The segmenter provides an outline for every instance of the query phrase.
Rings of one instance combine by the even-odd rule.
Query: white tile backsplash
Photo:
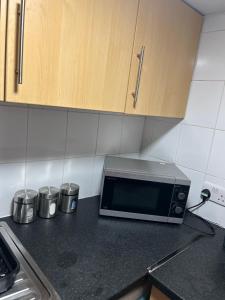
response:
[[[14,194],[17,190],[23,189],[25,186],[25,164],[23,163],[21,164],[0,164],[0,196],[0,217],[7,216],[11,213],[11,205]]]
[[[99,126],[97,142],[97,155],[112,154],[116,154],[120,152],[121,143],[122,125],[122,120],[123,116],[119,115],[101,114],[99,120]]]
[[[167,161],[174,161],[176,153],[178,141],[179,133],[179,121],[175,120],[171,121],[172,120],[159,120],[155,118],[146,118],[145,127],[143,135],[142,148],[142,154],[146,159],[149,155]]]
[[[72,181],[80,185],[80,198],[99,194],[104,157],[105,154],[121,155],[123,153],[133,157],[139,157],[138,153],[141,146],[141,141],[145,117],[125,116],[121,114],[116,114],[93,112],[82,110],[51,109],[31,107],[24,107],[0,105],[0,186],[1,190],[0,199],[0,216],[10,215],[10,208],[13,195],[18,189],[27,188],[31,188],[37,190],[42,186],[47,185],[52,185],[59,187],[64,181]]]
[[[204,21],[203,28],[203,32],[209,32],[225,30],[225,13],[221,13],[219,14],[210,14],[206,16]]]
[[[6,106],[0,106],[0,163],[7,163],[24,162],[26,155],[27,133],[27,108],[12,107]]]
[[[225,131],[222,131],[216,130],[211,153],[210,157],[209,162],[207,173],[218,177],[223,178],[225,179],[225,135]]]
[[[72,157],[78,155],[95,155],[96,149],[96,145],[98,129],[99,115],[92,113],[88,113],[68,112],[68,123],[67,138],[66,157]]]
[[[67,120],[67,112],[63,110],[39,109],[33,108],[29,110],[28,125],[28,139],[27,158],[29,161],[36,160],[46,160],[59,159],[64,157],[65,151],[66,138]]]
[[[63,182],[74,182],[80,186],[79,197],[82,198],[86,197],[93,196],[93,177],[94,161],[94,157],[76,157],[78,158],[68,159],[65,160]]]
[[[46,185],[59,187],[62,183],[63,175],[63,167],[64,161],[62,160],[54,160],[50,161],[37,161],[27,162],[26,169],[26,188],[31,188],[37,190],[41,187],[46,186]]]
[[[120,154],[121,153],[136,153],[140,152],[140,148],[142,140],[142,137],[144,125],[144,118],[142,117],[138,117],[124,116],[123,119],[121,142]]]
[[[210,175],[206,174],[205,178],[205,182],[207,181],[217,185],[224,186],[225,188],[225,179],[220,178]]]
[[[93,179],[92,183],[93,187],[93,195],[98,195],[100,194],[100,190],[103,171],[104,159],[106,157],[102,156],[97,156],[94,158],[93,175]]]
[[[224,92],[223,94],[220,108],[218,117],[217,121],[216,128],[221,130],[225,130],[225,90],[224,88]]]
[[[224,52],[225,46],[225,31],[214,31],[216,32],[204,33],[202,34],[197,62],[194,75],[194,80],[225,80],[225,50]]]
[[[182,124],[180,132],[180,137],[176,160],[178,164],[196,170],[202,171],[206,171],[208,159],[212,142],[213,136],[213,130],[211,129],[201,127],[186,125]]]
[[[216,124],[217,120],[218,113],[223,92],[224,86],[224,81],[193,81],[191,85],[190,93],[186,112],[185,119],[186,124],[190,124],[212,128],[214,128]]]
[[[203,206],[199,209],[195,211],[195,213],[208,220],[220,226],[225,228],[225,217],[224,219],[225,213],[225,207],[220,206],[210,201]]]

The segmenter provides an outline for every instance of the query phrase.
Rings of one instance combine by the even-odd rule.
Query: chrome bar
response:
[[[18,48],[17,67],[17,72],[16,70],[17,76],[17,84],[22,84],[23,82],[23,61],[24,43],[24,31],[25,13],[25,0],[21,0],[21,3],[18,10],[19,20],[19,31],[18,44]]]
[[[137,57],[139,60],[139,64],[137,77],[135,91],[132,95],[134,99],[133,106],[135,109],[138,100],[139,90],[141,78],[142,73],[142,69],[144,60],[145,48],[145,46],[142,46],[141,51],[137,56]]]

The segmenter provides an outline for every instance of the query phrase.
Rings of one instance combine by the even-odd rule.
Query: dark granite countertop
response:
[[[225,248],[224,250],[223,245],[225,234],[225,230],[215,226],[217,236],[204,238],[195,243],[187,250],[162,266],[152,274],[151,279],[159,288],[168,290],[169,291],[168,295],[173,295],[173,299],[198,300],[220,300],[225,299]],[[196,219],[192,222],[189,215],[188,223],[196,223]]]
[[[67,300],[80,299],[90,299],[107,300],[146,274],[146,268],[198,235],[196,231],[184,225],[178,225],[100,217],[98,215],[98,198],[81,199],[76,215],[60,214],[52,220],[39,219],[30,225],[17,225],[9,218],[1,219],[7,222],[24,246],[29,252],[62,298]],[[154,282],[172,295],[178,295],[178,299],[210,299],[197,296],[206,293],[210,294],[210,289],[219,288],[224,297],[211,299],[220,299],[225,298],[225,287],[222,278],[225,261],[225,255],[221,248],[222,238],[225,231],[218,229],[219,234],[214,238],[206,238],[197,242],[188,250],[154,272],[150,275]]]

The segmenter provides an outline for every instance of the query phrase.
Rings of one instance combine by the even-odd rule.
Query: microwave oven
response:
[[[99,214],[103,216],[117,217],[135,219],[163,222],[181,224],[183,221],[186,205],[191,182],[181,171],[175,164],[126,158],[106,156],[104,163]]]

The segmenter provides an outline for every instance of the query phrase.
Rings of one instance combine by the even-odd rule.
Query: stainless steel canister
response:
[[[65,213],[72,213],[76,211],[78,203],[79,189],[79,185],[72,183],[64,183],[66,184],[62,184],[60,190],[60,210]]]
[[[28,189],[26,190],[23,189],[16,192],[13,199],[13,220],[18,223],[23,223],[25,224],[33,222],[36,219],[38,202],[38,194],[36,191]]]
[[[55,216],[56,215],[59,197],[59,189],[58,189],[55,187],[49,186],[51,187],[46,186],[39,189],[39,216],[43,218],[51,218]]]

